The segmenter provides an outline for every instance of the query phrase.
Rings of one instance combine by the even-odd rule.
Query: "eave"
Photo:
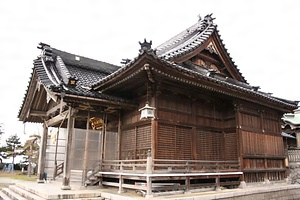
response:
[[[206,90],[215,92],[236,98],[245,100],[261,105],[285,112],[288,112],[296,108],[295,104],[284,101],[264,93],[253,90],[251,86],[246,87],[240,86],[247,83],[241,83],[241,85],[236,85],[232,83],[227,81],[227,79],[222,80],[219,78],[209,76],[205,74],[201,74],[194,71],[189,70],[177,64],[162,60],[153,54],[149,54],[144,51],[139,57],[129,64],[120,70],[116,71],[115,74],[102,80],[100,84],[99,84],[94,88],[102,92],[108,92],[112,90],[116,93],[117,91],[113,89],[122,84],[126,85],[129,79],[133,78],[139,74],[143,72],[145,77],[147,73],[143,71],[144,64],[149,63],[151,67],[152,74],[157,74],[171,80],[179,82],[181,84],[185,84],[187,88],[191,86],[193,87],[202,88]]]

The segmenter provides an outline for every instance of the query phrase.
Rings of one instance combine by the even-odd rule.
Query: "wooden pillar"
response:
[[[38,183],[44,183],[43,176],[44,178],[45,161],[46,153],[47,141],[48,131],[48,127],[46,123],[47,122],[44,122],[43,127],[43,133],[41,139],[41,146],[39,150],[38,170]]]
[[[121,152],[121,111],[119,111],[119,115],[118,128],[118,159],[121,160],[121,155],[122,157]]]
[[[69,190],[71,189],[70,184],[70,177],[71,165],[71,161],[72,139],[74,131],[74,125],[75,119],[73,115],[73,108],[71,107],[69,107],[68,113],[67,132],[66,141],[65,156],[64,160],[63,179],[63,183],[61,189],[64,190]]]
[[[191,146],[192,148],[192,158],[195,160],[197,160],[197,131],[196,127],[197,121],[197,107],[195,101],[196,100],[191,100],[191,104],[192,120],[193,125],[192,130],[192,139],[191,143],[192,142]]]
[[[146,178],[147,189],[146,194],[146,198],[153,197],[152,190],[152,178],[148,176]]]
[[[151,122],[151,157],[155,159],[156,158],[157,158],[156,154],[157,150],[156,152],[157,146],[157,121],[156,119],[152,119]]]
[[[300,149],[300,132],[298,131],[297,130],[296,135],[297,147],[299,147]]]
[[[101,163],[104,158],[105,160],[105,151],[106,131],[107,115],[106,113],[103,113],[103,126],[102,131],[101,146],[101,152],[100,157]]]
[[[190,187],[190,177],[186,177],[185,182],[185,193],[189,194],[190,192],[191,194]]]
[[[124,181],[122,175],[119,175],[119,188],[118,193],[120,194],[124,192],[122,185]]]
[[[103,132],[103,128],[102,131],[99,131],[98,144],[98,157],[99,161],[98,159],[99,165],[99,170],[102,170],[102,152],[101,154],[102,150],[102,140]],[[102,183],[103,179],[101,174],[101,177],[99,179],[99,186],[102,187]]]
[[[90,122],[89,124],[90,116],[90,111],[88,111],[88,113],[86,125],[86,133],[85,144],[84,157],[83,174],[82,181],[82,185],[84,185],[84,183],[87,179],[87,172],[88,168],[87,170],[88,160],[88,154],[89,138],[89,126]]]
[[[158,98],[157,98],[160,93],[159,92],[155,92],[157,93],[152,97],[151,101],[152,105],[154,105],[155,108],[154,113],[155,118],[151,120],[151,156],[153,159],[157,158],[157,143],[158,125],[158,120],[157,122],[158,114]]]
[[[239,163],[240,165],[240,170],[242,171],[244,169],[243,162],[243,148],[242,131],[242,118],[240,110],[240,105],[236,105],[235,109],[236,113],[236,125],[237,141],[237,145],[238,149],[237,150]],[[244,173],[241,177],[241,181],[243,182],[244,185]]]
[[[220,185],[220,178],[218,175],[216,178],[216,191],[220,191],[221,190]]]
[[[148,153],[147,158],[146,169],[146,173],[148,174],[152,174],[153,170],[153,164],[152,153],[150,149],[149,148],[147,155]]]

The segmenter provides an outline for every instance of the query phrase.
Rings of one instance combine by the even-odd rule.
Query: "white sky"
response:
[[[155,47],[197,22],[199,13],[203,18],[206,14],[212,13],[226,47],[240,70],[251,85],[260,86],[262,91],[272,93],[278,97],[293,100],[300,100],[300,95],[298,83],[300,68],[299,53],[300,41],[300,1],[296,0],[202,0],[188,0],[184,1],[172,0],[149,1],[137,0],[98,0],[50,0],[0,0],[0,121],[4,126],[6,135],[2,138],[2,142],[9,135],[17,133],[25,139],[22,122],[18,122],[17,117],[28,83],[32,69],[33,60],[39,55],[40,51],[36,47],[40,41],[58,49],[72,53],[115,64],[119,64],[122,58],[132,58],[138,55],[139,42],[145,38],[152,41]],[[38,132],[38,125],[26,125],[25,132],[29,135]]]

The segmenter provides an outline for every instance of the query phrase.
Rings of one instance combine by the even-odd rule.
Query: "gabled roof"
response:
[[[34,61],[34,69],[36,70],[42,84],[47,88],[54,92],[61,92],[63,89],[65,93],[83,96],[101,98],[118,101],[127,101],[127,100],[104,94],[101,94],[90,89],[91,85],[105,77],[121,67],[114,65],[99,61],[80,56],[65,52],[52,48],[48,45],[43,45],[45,46],[41,47],[43,51],[43,55]],[[77,83],[74,85],[70,84],[69,81],[73,79]]]
[[[174,59],[184,55],[194,50],[203,44],[212,34],[216,29],[217,26],[213,23],[213,19],[210,14],[201,19],[197,23],[185,30],[180,33],[157,47],[157,55],[161,58],[165,59],[166,60],[174,60]]]
[[[103,78],[120,68],[119,66],[114,65],[65,52],[51,47],[45,43],[40,43],[40,49],[42,49],[42,54],[38,58],[34,60],[33,72],[19,112],[19,118],[23,120],[27,113],[30,105],[33,100],[36,88],[36,85],[43,85],[46,91],[54,93],[58,95],[62,92],[68,95],[87,97],[115,102],[117,103],[134,104],[133,102],[127,99],[100,93],[91,89],[91,86]]]
[[[228,69],[232,74],[233,78],[246,83],[247,82],[238,69],[224,45],[217,29],[217,25],[213,23],[214,18],[212,18],[212,14],[206,15],[203,19],[199,19],[197,23],[183,31],[169,40],[160,45],[156,48],[158,57],[165,60],[170,61],[177,63],[181,63],[188,58],[205,49],[213,48],[213,51],[219,55]]]

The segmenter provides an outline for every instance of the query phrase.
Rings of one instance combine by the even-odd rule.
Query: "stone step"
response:
[[[24,197],[29,200],[45,200],[45,199],[37,195],[30,192],[15,185],[11,185],[10,187],[9,185],[9,189],[21,196]]]
[[[22,189],[17,187],[12,188],[4,188],[3,187],[4,191],[0,191],[0,199],[3,200],[47,200]],[[102,197],[89,197],[83,198],[72,198],[67,200],[103,200],[106,198]],[[18,192],[15,191],[18,190]],[[59,198],[61,197],[56,197]]]
[[[8,196],[10,198],[8,199],[15,200],[26,200],[26,198],[24,198],[18,194],[8,188],[4,188],[3,187],[2,192]]]
[[[0,191],[0,199],[5,200],[11,200],[4,192]]]
[[[92,197],[94,198],[90,197],[92,198],[87,198],[73,199],[67,199],[70,200],[104,200],[108,198],[103,197]]]
[[[84,200],[91,199],[101,199],[101,192],[100,192],[96,190],[91,191],[83,190],[81,191],[77,185],[78,189],[72,190],[60,190],[61,186],[56,184],[43,184],[35,186],[36,183],[27,183],[29,184],[23,183],[16,183],[16,186],[33,194],[37,195],[42,199],[75,199],[79,200],[80,199]]]

